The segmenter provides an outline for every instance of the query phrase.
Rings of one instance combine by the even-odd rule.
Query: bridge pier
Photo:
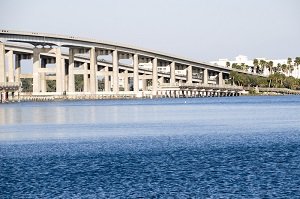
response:
[[[119,60],[118,55],[118,51],[116,50],[114,50],[112,54],[112,58],[113,72],[113,90],[114,94],[118,94],[119,92],[119,81],[118,77],[119,71],[118,64]]]
[[[152,60],[152,97],[156,97],[157,95],[158,78],[157,63],[157,59],[155,56]]]

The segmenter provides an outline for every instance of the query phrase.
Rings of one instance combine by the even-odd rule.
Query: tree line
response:
[[[281,88],[287,88],[296,90],[300,90],[300,79],[295,78],[291,76],[286,76],[282,73],[276,72],[272,74],[267,77],[257,76],[245,74],[242,74],[231,70],[230,75],[229,83],[234,84],[239,86],[250,87],[256,87],[256,86],[260,87]]]

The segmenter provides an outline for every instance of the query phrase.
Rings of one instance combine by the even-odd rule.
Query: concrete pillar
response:
[[[129,91],[129,87],[128,76],[128,70],[125,70],[124,73],[124,91]]]
[[[1,94],[1,102],[4,103],[7,101],[7,95],[6,91],[3,91]]]
[[[192,84],[192,67],[190,64],[187,68],[187,84]]]
[[[70,47],[69,52],[69,68],[68,72],[69,70],[68,77],[68,92],[72,92],[71,93],[75,92],[75,86],[74,69],[74,49],[71,49]]]
[[[161,77],[160,76],[158,80],[160,84],[164,84],[164,77],[162,76]]]
[[[118,51],[116,50],[114,50],[112,55],[113,65],[113,90],[114,94],[118,94],[119,90],[119,80],[118,75],[119,71],[118,64],[119,61],[118,56]]]
[[[39,74],[40,78],[40,91],[43,93],[47,92],[47,88],[46,75],[45,73],[41,73]]]
[[[107,66],[105,66],[105,78],[104,76],[105,80],[104,78],[105,84],[105,92],[110,92],[111,90],[110,89],[109,76],[108,71],[109,73],[109,67]]]
[[[138,66],[138,54],[134,54],[133,56],[133,60],[134,78],[133,77],[134,85],[133,83],[134,88],[134,92],[136,95],[139,91],[139,81]]]
[[[15,56],[15,82],[19,84],[20,84],[21,80],[20,81],[21,67],[21,55],[17,54]]]
[[[33,50],[33,93],[38,93],[42,90],[39,89],[41,88],[40,83],[40,76],[38,71],[41,66],[40,61],[41,63],[40,58],[40,54],[39,49],[35,47]]]
[[[65,59],[61,58],[61,79],[62,83],[61,81],[62,87],[61,87],[63,94],[66,90],[66,78],[65,80],[66,75],[65,64]]]
[[[86,62],[83,63],[84,73],[83,77],[84,81],[84,92],[89,92],[88,87],[89,89],[88,76],[88,63]]]
[[[56,61],[56,92],[60,94],[62,94],[63,90],[62,87],[63,89],[63,82],[62,67],[61,60],[62,58],[61,53],[61,49],[62,48],[58,47],[55,49]]]
[[[5,46],[4,44],[0,42],[0,82],[6,82],[6,74],[5,59]]]
[[[171,87],[173,85],[175,85],[175,63],[173,60],[170,65],[170,83]]]
[[[11,50],[6,53],[6,54],[8,66],[8,82],[14,82],[14,66],[13,55],[13,51]]]
[[[223,73],[221,72],[219,72],[218,78],[218,82],[219,86],[223,86]]]
[[[158,79],[157,66],[157,58],[155,58],[153,59],[152,68],[152,95],[154,98],[157,94]]]
[[[96,86],[97,84],[96,72],[97,68],[97,57],[95,47],[92,47],[90,50],[90,92],[91,94],[95,94],[98,90],[98,86]]]
[[[208,69],[205,68],[203,72],[203,84],[206,85],[208,84]]]

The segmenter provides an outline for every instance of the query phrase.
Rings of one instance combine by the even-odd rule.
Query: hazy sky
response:
[[[281,58],[300,56],[300,1],[296,0],[178,0],[85,0],[23,0],[0,0],[0,29],[54,33],[92,38],[137,46],[205,61],[215,60],[219,58],[233,58],[240,54],[246,55],[250,58],[256,57]]]

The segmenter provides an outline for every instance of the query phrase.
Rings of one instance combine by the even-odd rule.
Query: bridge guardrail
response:
[[[0,87],[1,89],[6,88],[14,89],[15,90],[19,88],[20,84],[15,82],[0,82]]]
[[[177,83],[172,86],[179,87],[195,88],[199,88],[214,89],[220,89],[237,90],[243,90],[245,89],[241,86],[229,85],[222,85],[222,86],[215,84],[210,84],[194,83],[191,84],[187,83],[180,83],[182,84]],[[170,84],[166,83],[162,84],[159,85],[162,87],[170,87]]]

